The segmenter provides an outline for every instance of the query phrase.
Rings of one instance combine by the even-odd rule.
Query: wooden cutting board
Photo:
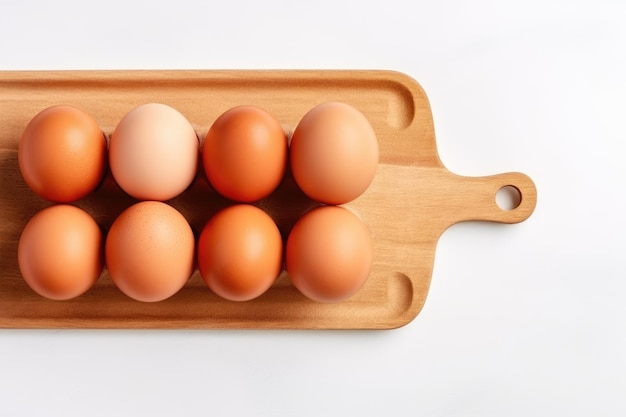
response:
[[[432,116],[427,97],[416,81],[401,73],[384,71],[65,71],[57,72],[0,72],[0,291],[0,328],[312,328],[377,329],[394,328],[410,322],[423,307],[430,284],[437,240],[448,227],[460,221],[482,220],[506,223],[522,222],[532,214],[536,203],[536,189],[530,178],[518,172],[478,178],[456,176],[444,167],[437,154]],[[258,105],[273,114],[290,134],[302,116],[315,105],[328,101],[342,101],[357,107],[370,120],[380,143],[380,164],[371,188],[348,206],[358,212],[371,231],[374,243],[374,266],[366,285],[353,298],[332,305],[309,301],[294,288],[284,272],[269,291],[254,301],[238,303],[220,299],[207,288],[196,270],[184,289],[168,300],[156,303],[142,303],[128,298],[116,288],[105,270],[89,292],[71,301],[50,301],[34,293],[22,279],[17,262],[17,245],[23,227],[37,211],[50,204],[33,193],[23,182],[17,163],[18,142],[25,125],[42,109],[57,104],[71,104],[93,115],[108,136],[127,111],[146,102],[163,102],[177,109],[188,118],[202,139],[216,117],[233,106],[244,104]],[[200,172],[191,188],[170,203],[184,214],[197,234],[210,216],[229,203],[214,193]],[[296,219],[314,204],[303,195],[288,176],[276,192],[258,204],[274,218],[285,236]],[[117,188],[109,173],[99,190],[75,204],[89,212],[106,231],[120,211],[136,202]],[[510,185],[520,191],[521,203],[512,210],[501,210],[494,199],[498,189]]]

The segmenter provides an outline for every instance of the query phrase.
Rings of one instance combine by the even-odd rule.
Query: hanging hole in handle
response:
[[[496,203],[501,209],[507,211],[512,210],[518,207],[521,203],[521,193],[517,187],[511,185],[507,185],[500,188],[497,192],[495,197]]]

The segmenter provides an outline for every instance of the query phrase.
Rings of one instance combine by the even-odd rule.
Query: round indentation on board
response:
[[[407,128],[412,122],[415,115],[415,107],[412,93],[404,86],[400,84],[391,84],[387,89],[388,110],[387,119],[388,124],[395,129],[401,130]]]
[[[520,190],[516,187],[512,185],[507,185],[500,188],[497,192],[495,197],[496,203],[500,209],[507,211],[515,209],[520,206],[522,198]]]

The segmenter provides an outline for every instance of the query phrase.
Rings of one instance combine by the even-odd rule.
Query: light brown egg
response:
[[[112,280],[120,290],[133,299],[148,302],[161,301],[173,295],[183,287],[192,274],[194,267],[195,240],[191,227],[181,213],[174,208],[164,203],[152,201],[145,201],[133,205],[120,214],[111,226],[106,240],[105,251],[106,265]]]
[[[20,139],[18,150],[18,160],[21,173],[28,186],[41,197],[54,202],[70,202],[78,200],[89,194],[101,183],[106,167],[106,140],[96,120],[90,115],[74,107],[66,105],[56,105],[48,108],[40,112],[29,122]]]
[[[307,213],[297,221],[290,233],[286,247],[286,268],[291,281],[304,295],[313,300],[321,302],[337,302],[351,297],[364,285],[369,275],[372,263],[373,250],[370,233],[360,219],[345,208],[334,206],[321,206]]]
[[[163,201],[171,199],[182,193],[193,181],[197,172],[199,149],[199,143],[195,131],[187,119],[174,108],[161,103],[150,103],[139,106],[127,113],[117,126],[111,137],[109,148],[109,158],[112,175],[118,184],[126,193],[140,200],[148,200]]]
[[[81,295],[91,287],[103,271],[103,238],[100,228],[91,216],[81,209],[70,205],[52,205],[40,211],[32,217],[23,230],[18,245],[18,264],[24,279],[33,290],[44,297],[56,300],[67,300]]]
[[[240,204],[224,209],[210,219],[203,229],[198,244],[198,266],[201,274],[208,287],[221,297],[234,301],[247,301],[259,296],[269,289],[280,273],[282,265],[282,239],[278,228],[272,219],[262,210],[252,205]]]
[[[298,124],[294,132],[290,146],[291,169],[296,182],[303,192],[316,201],[328,204],[344,204],[357,198],[368,188],[374,177],[378,163],[379,149],[375,133],[367,118],[355,108],[347,104],[339,102],[330,102],[316,106],[306,114]]]

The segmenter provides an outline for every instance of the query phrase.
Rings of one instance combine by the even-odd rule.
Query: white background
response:
[[[102,415],[397,416],[626,416],[626,312],[625,240],[624,143],[626,139],[626,3],[622,1],[486,1],[377,2],[177,1],[171,3],[118,1],[86,2],[57,0],[52,2],[14,1],[0,4],[0,69],[231,69],[298,68],[393,69],[407,73],[422,84],[431,101],[441,159],[450,170],[463,175],[483,175],[520,170],[533,178],[538,188],[538,205],[531,219],[518,225],[467,223],[451,227],[438,244],[431,289],[423,312],[407,326],[393,331],[0,331],[0,415]]]

